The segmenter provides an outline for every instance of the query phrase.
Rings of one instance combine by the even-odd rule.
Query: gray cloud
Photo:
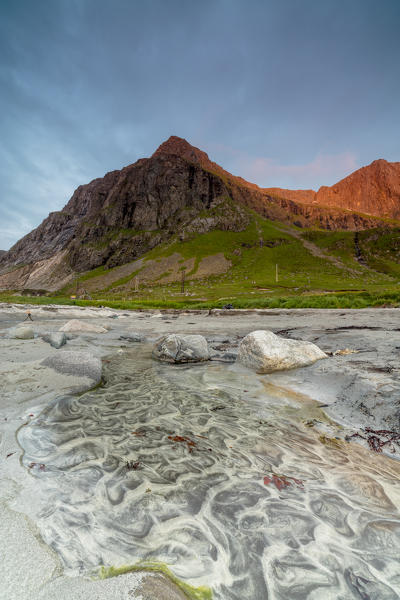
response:
[[[398,128],[400,3],[396,0],[323,0],[269,0],[36,0],[4,0],[1,5],[0,34],[1,135],[0,140],[0,247],[5,249],[39,223],[50,211],[62,208],[78,185],[148,155],[171,134],[179,135],[205,150],[224,167],[264,186],[313,187],[331,183],[348,174],[349,165],[364,165],[379,157],[399,161]]]

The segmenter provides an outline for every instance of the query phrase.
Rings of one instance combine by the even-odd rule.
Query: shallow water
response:
[[[68,573],[88,572],[102,565],[132,564],[144,558],[167,563],[177,576],[195,585],[210,585],[217,600],[303,599],[392,599],[400,597],[400,507],[399,462],[370,452],[354,444],[322,445],[316,432],[301,423],[318,411],[313,404],[285,395],[263,384],[268,378],[237,371],[236,367],[209,363],[196,366],[173,366],[154,363],[143,346],[112,358],[106,365],[107,385],[80,397],[59,397],[19,433],[19,441],[24,450],[23,463],[38,481],[38,496],[32,499],[32,509],[45,541],[59,553]]]

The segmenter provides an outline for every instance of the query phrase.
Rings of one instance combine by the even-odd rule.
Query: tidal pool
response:
[[[145,560],[165,562],[176,576],[194,585],[210,586],[216,600],[306,599],[310,600],[389,599],[400,598],[400,462],[368,451],[354,443],[321,444],[316,433],[301,422],[317,411],[314,404],[276,392],[264,383],[269,380],[227,365],[213,363],[185,366],[162,365],[151,360],[148,348],[141,347],[110,358],[105,367],[106,385],[79,397],[57,397],[38,417],[20,430],[18,439],[24,451],[23,463],[38,483],[31,510],[45,541],[60,555],[67,574],[95,572],[99,567],[132,564]]]

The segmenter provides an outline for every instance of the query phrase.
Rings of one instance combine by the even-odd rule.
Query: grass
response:
[[[266,297],[239,297],[229,300],[237,309],[267,308],[272,309],[321,308],[330,309],[356,309],[372,307],[400,307],[400,290],[396,291],[375,293],[362,292],[333,294],[319,294]],[[66,297],[58,296],[16,296],[8,293],[0,293],[0,303],[17,303],[24,304],[49,305],[104,306],[115,309],[127,310],[150,309],[154,308],[167,309],[204,309],[221,308],[228,302],[227,298],[212,301],[208,300],[202,301],[195,299],[185,298],[173,300],[168,299],[164,300],[160,299],[117,300],[106,298],[96,300],[72,300]]]
[[[358,241],[362,258],[365,262],[368,268],[363,267],[356,259],[354,254],[355,236],[354,232],[344,231],[331,232],[320,230],[309,230],[304,233],[304,238],[319,246],[324,251],[339,258],[347,265],[367,273],[369,268],[383,275],[400,278],[400,228],[381,229],[370,229],[358,233]]]
[[[300,241],[273,223],[256,216],[244,231],[238,232],[216,230],[203,234],[193,234],[191,238],[184,241],[176,239],[168,244],[156,247],[145,255],[145,261],[154,260],[158,261],[177,253],[185,260],[195,257],[195,266],[187,275],[188,280],[195,274],[202,259],[222,252],[232,266],[227,274],[216,277],[211,276],[200,281],[192,279],[193,293],[215,299],[221,296],[239,296],[245,293],[253,293],[256,288],[270,288],[296,291],[300,288],[325,290],[364,289],[367,284],[393,283],[387,273],[376,274],[362,267],[353,259],[348,258],[348,266],[353,267],[354,273],[347,269],[338,267],[325,259],[312,255]],[[127,283],[137,274],[140,279],[140,271],[114,283],[108,291]],[[345,241],[347,246],[338,254],[350,257],[350,236]],[[169,288],[165,285],[163,293],[178,293],[173,284]],[[277,264],[279,272],[279,286],[275,281]],[[332,240],[327,239],[325,244],[331,249]],[[126,292],[118,290],[118,294],[123,297]],[[157,282],[152,282],[151,287],[157,287]]]
[[[383,231],[376,229],[365,231],[359,233],[359,244],[363,257],[371,268],[389,275],[400,278],[400,228]]]
[[[110,276],[115,271],[102,266],[83,274],[58,293],[43,298],[14,296],[9,292],[0,293],[0,302],[21,302],[107,306],[124,309],[153,308],[208,308],[220,307],[229,302],[237,308],[362,308],[370,306],[400,306],[400,229],[374,229],[358,233],[358,243],[365,266],[356,260],[355,232],[292,228],[263,218],[249,210],[250,224],[240,232],[215,230],[202,234],[185,232],[186,238],[182,241],[176,237],[146,253],[143,257],[142,266],[110,284]],[[168,274],[168,267],[156,280],[148,281],[141,277],[141,270],[152,261],[159,262],[174,254],[178,254],[178,265],[194,258],[194,267],[186,273],[185,294],[181,293],[180,273],[174,282],[167,283],[159,281]],[[201,259],[222,253],[232,265],[226,273],[195,278]],[[97,277],[95,291],[88,287],[93,300],[71,300],[69,296],[79,284]],[[291,234],[292,230],[296,236],[300,235],[323,252],[322,256],[316,256],[305,247],[301,239]],[[132,280],[138,276],[139,290],[133,291]],[[326,259],[326,254],[339,260],[335,263]],[[279,276],[276,281],[276,264]]]

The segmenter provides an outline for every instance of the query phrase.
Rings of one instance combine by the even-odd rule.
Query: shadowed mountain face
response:
[[[140,159],[134,164],[106,175],[78,188],[62,211],[51,213],[40,226],[20,240],[6,253],[0,255],[0,288],[29,288],[34,279],[36,288],[57,289],[74,275],[100,266],[113,267],[135,260],[156,246],[167,241],[173,237],[216,230],[243,231],[248,225],[254,211],[268,219],[297,226],[356,230],[379,226],[379,220],[370,215],[400,218],[400,163],[389,163],[380,160],[354,173],[331,188],[322,187],[319,191],[290,191],[273,188],[265,190],[229,173],[208,158],[207,154],[180,138],[172,136],[148,159]]]

